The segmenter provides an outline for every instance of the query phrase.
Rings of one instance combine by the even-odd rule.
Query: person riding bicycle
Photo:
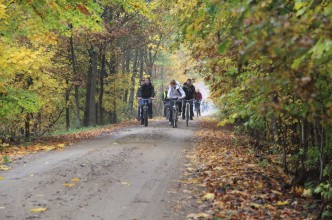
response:
[[[141,79],[139,88],[138,89],[136,93],[136,97],[137,99],[141,97],[141,93],[142,87],[145,83],[145,79],[143,79],[145,78]],[[140,100],[138,104],[137,115],[137,120],[139,121],[141,120],[140,115],[141,104]]]
[[[149,99],[148,102],[148,110],[149,118],[152,119],[153,112],[152,109],[152,102],[151,98],[154,98],[155,94],[154,90],[154,86],[153,86],[149,77],[145,79],[145,83],[141,86],[141,93],[139,98],[145,99]],[[143,107],[145,103],[145,100],[141,100],[140,103],[141,112],[143,112]],[[143,114],[141,114],[141,119],[143,118]]]
[[[167,95],[167,98],[170,99],[169,101],[169,105],[170,113],[169,121],[170,125],[172,123],[172,119],[173,115],[172,109],[174,102],[175,101],[176,103],[179,107],[179,112],[181,112],[182,101],[181,100],[172,100],[173,99],[178,99],[182,98],[182,99],[186,97],[186,95],[179,83],[178,81],[172,80],[170,83]]]
[[[191,79],[187,79],[187,82],[183,84],[183,89],[186,95],[185,100],[188,100],[195,99],[196,94],[195,89],[196,88],[192,85],[192,81]],[[193,120],[194,113],[193,110],[193,102],[190,102],[190,120]],[[185,112],[186,105],[184,104],[183,108],[182,119],[185,119]]]
[[[195,109],[200,109],[200,105],[202,100],[202,95],[199,89],[197,89],[195,100]]]

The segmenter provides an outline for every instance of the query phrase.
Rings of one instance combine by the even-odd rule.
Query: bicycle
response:
[[[179,106],[177,104],[177,100],[179,99],[175,98],[177,99],[172,99],[173,103],[172,110],[172,124],[173,128],[176,128],[177,126],[178,118],[179,110]]]
[[[144,103],[143,107],[141,108],[140,106],[140,110],[141,112],[143,108],[143,112],[140,113],[141,125],[145,125],[146,128],[148,125],[148,117],[149,119],[148,112],[148,102],[151,98],[146,99],[142,98],[139,98],[140,101],[141,99]]]
[[[191,103],[196,99],[191,99],[189,100],[183,100],[185,101],[186,109],[185,115],[186,125],[188,127],[190,116],[190,103]]]

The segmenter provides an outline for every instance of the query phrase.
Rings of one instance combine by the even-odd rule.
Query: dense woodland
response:
[[[328,0],[192,0],[157,0],[153,1],[133,0],[95,1],[84,0],[14,1],[0,0],[0,138],[3,143],[16,142],[25,138],[37,137],[55,129],[108,124],[135,117],[136,111],[135,93],[140,79],[145,76],[150,76],[159,96],[171,78],[186,74],[199,74],[210,87],[213,101],[220,111],[220,125],[235,124],[238,132],[244,132],[253,137],[252,143],[260,152],[280,155],[279,163],[285,171],[294,176],[292,185],[303,185],[314,190],[323,200],[322,210],[331,202],[332,194],[332,95],[332,2]],[[156,98],[155,109],[162,109],[162,102]]]

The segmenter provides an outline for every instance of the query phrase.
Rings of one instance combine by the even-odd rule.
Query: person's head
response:
[[[187,82],[186,80],[187,85],[191,86],[192,85],[192,81],[190,78],[188,80],[187,78]]]
[[[170,86],[174,88],[176,88],[176,81],[175,80],[171,80],[170,82]]]
[[[198,90],[197,88],[197,92],[200,92],[199,88]]]
[[[145,80],[145,84],[149,85],[151,82],[151,80],[148,76]]]
[[[145,79],[143,77],[141,80],[141,85],[144,85],[145,81]]]

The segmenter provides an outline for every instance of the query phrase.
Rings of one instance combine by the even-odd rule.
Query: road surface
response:
[[[149,127],[132,127],[120,130],[114,134],[79,143],[69,147],[62,151],[55,151],[39,153],[27,156],[11,165],[13,169],[0,173],[4,178],[0,183],[0,219],[16,220],[21,219],[51,219],[60,220],[75,219],[132,220],[185,219],[185,214],[176,211],[177,199],[182,192],[181,185],[178,181],[181,177],[181,170],[185,162],[185,151],[189,149],[189,145],[193,136],[196,123],[192,122],[187,129],[182,121],[177,129],[169,127],[165,121],[152,121]],[[40,207],[47,208],[44,212],[36,213],[30,211]]]

